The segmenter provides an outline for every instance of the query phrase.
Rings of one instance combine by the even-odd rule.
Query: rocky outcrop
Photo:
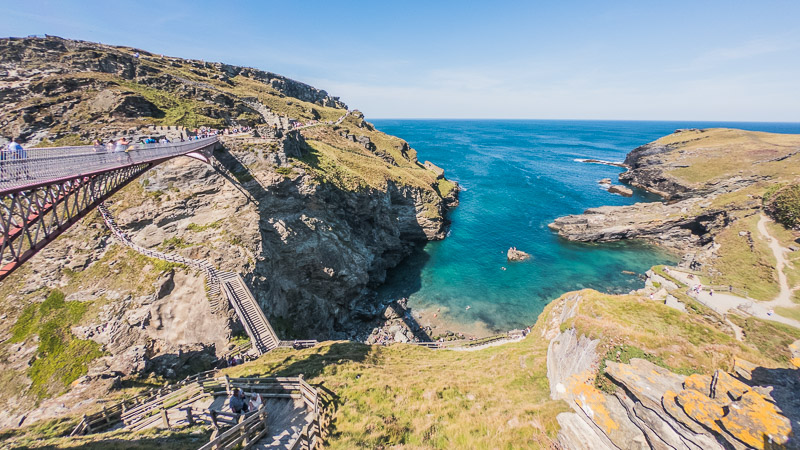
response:
[[[645,360],[634,358],[628,363],[605,361],[605,372],[598,375],[599,358],[595,351],[598,341],[579,335],[573,327],[559,333],[557,329],[573,315],[581,300],[580,293],[563,298],[554,308],[544,332],[546,338],[555,334],[548,347],[547,364],[552,399],[564,399],[575,412],[559,414],[559,443],[565,448],[652,449],[691,449],[800,448],[792,429],[792,420],[800,419],[800,401],[791,393],[800,387],[800,370],[757,367],[745,361],[737,360],[732,374],[718,369],[712,376],[695,374],[690,376],[679,375]],[[616,388],[613,394],[599,390],[594,383],[595,376],[608,376]]]
[[[41,140],[109,138],[115,136],[188,136],[196,126],[168,124],[153,120],[179,106],[190,120],[210,127],[240,124],[243,115],[262,124],[268,138],[249,135],[226,135],[211,166],[186,157],[161,163],[107,201],[121,227],[136,245],[207,261],[221,270],[240,273],[281,338],[353,339],[367,335],[386,307],[375,302],[374,288],[385,280],[386,271],[399,263],[418,243],[446,237],[446,211],[457,203],[458,187],[420,166],[415,151],[402,140],[377,132],[358,111],[348,112],[345,105],[321,90],[266,72],[226,65],[162,57],[130,49],[49,37],[45,39],[0,39],[0,106],[2,134],[22,135],[31,144]],[[212,313],[202,275],[187,268],[152,260],[116,245],[98,219],[91,213],[2,283],[4,320],[0,322],[0,371],[9,372],[20,392],[7,425],[30,412],[34,400],[24,398],[32,357],[38,349],[36,332],[21,343],[5,343],[22,310],[54,288],[64,289],[68,301],[91,303],[93,312],[70,326],[75,339],[96,341],[105,355],[90,362],[81,384],[94,385],[103,380],[154,373],[168,378],[207,369],[213,358],[228,349],[231,335],[240,330],[232,312]],[[284,129],[288,113],[320,114],[308,104],[342,109],[339,122],[292,131]],[[325,148],[329,159],[321,162],[304,135],[325,129],[309,138]],[[357,165],[345,167],[336,154],[360,152]],[[353,141],[343,139],[336,131],[351,126]],[[336,177],[343,173],[357,181],[349,185]],[[279,115],[265,105],[285,107]]]
[[[611,185],[608,189],[608,193],[616,194],[620,195],[624,197],[630,197],[633,195],[633,191],[629,188],[623,186],[617,185]]]
[[[532,256],[530,254],[512,247],[507,252],[507,260],[511,262],[520,262],[529,260]]]
[[[243,79],[248,85],[260,85],[281,103],[292,102],[291,98],[313,105],[346,110],[346,105],[325,91],[273,73],[245,67],[155,55],[146,51],[49,36],[45,38],[0,38],[0,115],[4,116],[0,128],[2,136],[17,136],[27,143],[48,139],[52,141],[71,135],[78,135],[87,143],[96,138],[106,139],[143,124],[141,119],[146,117],[150,123],[164,119],[169,112],[164,108],[174,108],[174,119],[191,128],[207,125],[222,127],[229,125],[288,124],[288,118],[270,111],[238,84]],[[313,108],[306,108],[307,119],[318,117]]]
[[[716,234],[734,220],[761,208],[762,182],[775,183],[782,179],[797,176],[785,170],[787,159],[796,158],[800,136],[753,132],[729,129],[681,130],[631,151],[624,160],[628,170],[619,176],[620,181],[662,196],[668,203],[599,208],[593,208],[581,214],[556,219],[549,227],[566,239],[588,242],[627,239],[642,239],[677,250],[686,255],[711,242]],[[623,187],[610,186],[610,180],[600,180],[609,182],[609,191],[626,195],[633,192]]]
[[[583,242],[603,242],[627,239],[640,239],[657,241],[662,245],[684,251],[688,247],[700,247],[709,243],[715,232],[729,224],[728,211],[722,210],[707,209],[700,215],[687,214],[706,203],[701,199],[689,199],[684,201],[670,204],[657,202],[651,203],[639,203],[628,206],[614,207],[608,206],[588,209],[583,214],[560,217],[547,226],[566,239]]]

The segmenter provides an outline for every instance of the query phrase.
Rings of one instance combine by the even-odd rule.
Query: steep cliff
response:
[[[358,111],[348,111],[343,103],[321,90],[274,74],[253,69],[153,55],[144,51],[52,38],[0,39],[0,109],[2,134],[20,136],[25,146],[82,143],[97,139],[188,136],[197,127],[251,127],[258,132],[224,136],[213,167],[185,157],[169,161],[149,171],[108,201],[119,224],[138,245],[211,261],[217,268],[241,273],[281,338],[350,339],[385,309],[373,301],[372,290],[418,243],[446,236],[446,209],[457,204],[458,185],[417,161],[416,153],[404,140],[378,132]],[[225,350],[238,325],[232,313],[211,313],[201,273],[141,256],[115,243],[96,214],[89,215],[0,284],[0,366],[3,370],[2,399],[10,407],[0,426],[54,416],[82,405],[74,400],[74,391],[89,399],[128,377],[150,372],[172,378],[199,368]],[[58,353],[44,351],[42,327],[50,322],[57,328]],[[64,300],[56,309],[45,307],[45,299],[63,294]],[[74,357],[82,347],[93,349],[87,358]],[[312,126],[290,131],[289,122]],[[75,361],[64,374],[65,360]],[[36,371],[45,362],[50,372]],[[61,395],[72,388],[72,400]]]

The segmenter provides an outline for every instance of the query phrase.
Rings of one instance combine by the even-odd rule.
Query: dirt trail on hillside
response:
[[[781,306],[790,308],[796,306],[791,299],[792,295],[792,290],[788,284],[787,278],[784,272],[784,269],[788,263],[785,257],[785,253],[789,250],[783,247],[777,239],[770,235],[765,225],[769,220],[765,215],[761,214],[757,227],[759,232],[768,242],[770,247],[773,252],[776,259],[776,270],[778,274],[778,278],[780,289],[780,293],[772,301],[762,303],[771,307]]]

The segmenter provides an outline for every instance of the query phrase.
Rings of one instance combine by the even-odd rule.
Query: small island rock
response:
[[[525,261],[531,258],[531,255],[523,251],[518,250],[514,247],[510,247],[507,253],[507,257],[508,261],[517,262]]]
[[[612,182],[610,178],[604,178],[598,181],[598,183],[602,185],[611,185]]]
[[[609,194],[610,193],[617,194],[626,197],[630,197],[633,195],[633,191],[631,189],[624,186],[616,185],[611,185],[608,189]]]

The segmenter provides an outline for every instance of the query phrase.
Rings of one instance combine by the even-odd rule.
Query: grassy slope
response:
[[[662,155],[667,166],[675,165],[665,172],[682,183],[701,187],[736,177],[760,179],[756,183],[730,193],[713,196],[695,206],[690,214],[700,215],[707,209],[725,209],[734,220],[733,225],[718,235],[715,240],[720,246],[719,257],[710,262],[710,282],[714,284],[729,285],[747,290],[750,296],[759,300],[771,300],[779,291],[774,256],[756,228],[758,216],[751,216],[761,208],[761,199],[765,193],[779,185],[795,181],[800,175],[800,152],[800,135],[766,133],[729,129],[711,129],[700,132],[695,130],[676,133],[658,139],[655,143],[673,147],[673,151]],[[771,228],[773,236],[781,233],[783,246],[793,245],[786,229],[778,226]],[[790,283],[794,286],[800,284],[800,265],[790,269]],[[738,235],[739,231],[749,231],[754,241],[752,250],[746,238]],[[785,156],[789,157],[780,161],[769,161]]]
[[[565,404],[549,400],[549,389],[546,377],[546,343],[534,333],[525,341],[473,352],[438,351],[407,345],[383,347],[351,343],[330,343],[300,352],[285,350],[273,352],[252,363],[227,370],[230,374],[238,376],[275,374],[280,375],[304,374],[311,383],[321,383],[338,397],[334,418],[335,427],[329,443],[332,448],[375,448],[381,446],[404,445],[411,447],[454,448],[516,448],[546,445],[556,430],[555,414],[565,410]]]
[[[681,151],[670,153],[669,161],[689,166],[669,169],[667,173],[686,182],[699,184],[729,177],[738,174],[745,176],[753,174],[775,177],[789,175],[797,176],[796,164],[793,169],[791,161],[800,161],[800,155],[796,155],[789,159],[777,162],[765,162],[800,149],[800,135],[780,134],[719,128],[700,131],[687,131],[666,136],[654,141],[658,144],[679,147]]]
[[[401,344],[385,347],[343,342],[327,342],[315,348],[298,351],[279,349],[247,364],[224,370],[231,376],[295,375],[303,374],[310,383],[322,386],[334,399],[332,428],[327,444],[332,448],[373,448],[399,445],[408,448],[547,448],[557,431],[556,414],[569,409],[565,403],[550,401],[546,367],[547,343],[541,336],[556,301],[545,308],[531,334],[523,341],[471,352],[439,351]],[[608,358],[626,361],[631,357],[644,357],[659,365],[683,373],[711,373],[717,368],[731,369],[734,358],[743,358],[766,367],[789,367],[785,344],[800,337],[800,330],[756,320],[741,321],[747,336],[744,342],[737,342],[720,318],[699,305],[690,304],[689,313],[682,313],[642,297],[608,295],[584,289],[577,315],[561,327],[573,326],[581,333],[601,340],[597,351]],[[67,447],[82,442],[96,442],[102,439],[123,439],[135,446],[150,440],[150,434],[120,432],[83,438],[73,443],[66,438],[52,436],[40,441],[34,438],[47,433],[39,426],[15,432],[11,442],[18,445]],[[182,429],[173,432],[172,448],[184,448],[196,429]],[[607,391],[615,388],[598,376],[598,385]]]

